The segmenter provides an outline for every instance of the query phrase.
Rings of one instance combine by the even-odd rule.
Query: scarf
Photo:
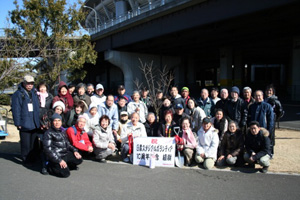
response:
[[[72,108],[73,106],[73,98],[69,93],[68,91],[66,94],[67,95],[63,95],[60,93],[59,92],[59,96],[65,99],[65,103],[64,101],[66,108],[67,111],[67,108]]]
[[[191,129],[186,130],[188,131],[183,130],[183,135],[182,137],[184,140],[185,145],[188,147],[196,148],[197,147],[197,143],[193,133],[192,133]]]
[[[37,93],[39,96],[40,100],[40,104],[42,108],[44,108],[46,103],[46,98],[48,97],[48,93],[46,92],[47,93],[43,93],[37,92]]]

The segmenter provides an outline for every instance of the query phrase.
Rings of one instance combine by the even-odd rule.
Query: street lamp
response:
[[[87,8],[88,8],[94,11],[95,15],[95,32],[97,29],[97,13],[95,9],[91,7],[83,5],[85,6],[82,7]]]

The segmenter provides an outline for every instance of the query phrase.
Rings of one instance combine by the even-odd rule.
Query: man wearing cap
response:
[[[187,87],[183,87],[181,90],[181,95],[185,102],[185,105],[187,105],[187,103],[190,98],[189,94],[190,92],[189,93],[189,88]]]
[[[214,104],[209,97],[209,93],[207,89],[205,88],[201,90],[201,96],[198,102],[199,107],[203,109],[207,117],[211,117],[214,116],[214,109],[215,105]]]
[[[118,102],[117,105],[118,109],[119,119],[120,121],[120,118],[121,112],[126,111],[126,112],[128,115],[127,110],[127,104],[126,106],[127,102],[126,99],[124,97],[120,97]]]
[[[219,92],[218,88],[215,87],[211,89],[211,94],[210,92],[211,96],[211,99],[213,102],[215,106],[220,99],[218,96]]]
[[[104,89],[103,85],[99,83],[99,84],[96,85],[96,93],[92,96],[91,97],[91,101],[92,103],[97,105],[97,106],[101,104],[106,101],[106,96],[104,94]]]
[[[48,166],[48,170],[50,174],[60,177],[64,177],[65,178],[70,176],[70,170],[78,170],[77,165],[81,164],[82,160],[81,156],[76,148],[71,145],[66,134],[61,131],[62,120],[61,116],[56,113],[51,117],[51,127],[46,132],[43,139],[44,152],[49,162]]]
[[[30,75],[26,75],[23,82],[19,84],[18,89],[12,96],[12,106],[11,104],[12,109],[14,124],[19,131],[20,136],[21,152],[21,157],[25,165],[26,164],[32,162],[31,158],[28,158],[29,152],[33,150],[33,145],[36,138],[37,129],[40,128],[39,113],[39,100],[35,91],[34,86],[34,78]]]
[[[231,90],[231,100],[228,101],[227,106],[226,106],[224,111],[226,116],[228,120],[229,121],[233,120],[234,121],[238,124],[240,128],[244,127],[246,125],[247,119],[247,110],[244,109],[244,102],[239,96],[239,94],[240,92],[238,87],[234,86]]]
[[[173,86],[170,91],[171,99],[172,107],[173,105],[174,109],[177,104],[181,104],[183,108],[183,110],[186,106],[185,100],[182,98],[180,94],[178,94],[178,90],[177,87]]]
[[[190,120],[190,116],[188,114],[184,113],[184,109],[182,105],[183,104],[177,103],[179,104],[175,105],[175,113],[173,117],[173,120],[176,124],[176,126],[181,126],[181,119],[185,117],[189,118]]]
[[[125,94],[126,90],[124,86],[125,85],[119,85],[118,88],[118,95],[114,96],[114,100],[115,104],[117,104],[120,98],[120,97],[124,97],[126,99],[127,103],[127,104],[132,101],[131,97],[129,95]]]
[[[219,142],[218,130],[214,128],[211,124],[210,118],[207,117],[203,119],[202,126],[198,131],[197,133],[199,142],[198,141],[198,146],[196,149],[195,161],[198,163],[203,163],[204,168],[207,169],[211,169],[214,165],[217,158],[217,153]]]

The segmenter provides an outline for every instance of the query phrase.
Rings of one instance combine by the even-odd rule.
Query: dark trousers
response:
[[[32,162],[32,159],[28,157],[29,153],[33,150],[35,140],[37,136],[36,132],[38,131],[36,130],[26,131],[20,130],[19,132],[20,136],[21,154],[21,159],[24,161],[28,162]]]
[[[49,162],[48,167],[49,165],[49,170],[50,174],[54,175],[54,176],[66,178],[70,176],[70,170],[72,170],[76,169],[77,165],[81,164],[82,163],[82,159],[76,159],[73,152],[69,151],[68,151],[67,155],[61,158],[67,163],[67,168],[61,168],[59,164],[60,163],[57,163]]]

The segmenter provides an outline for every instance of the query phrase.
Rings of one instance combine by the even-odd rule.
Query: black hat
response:
[[[209,117],[205,117],[202,122],[203,123],[210,123],[211,121]]]

